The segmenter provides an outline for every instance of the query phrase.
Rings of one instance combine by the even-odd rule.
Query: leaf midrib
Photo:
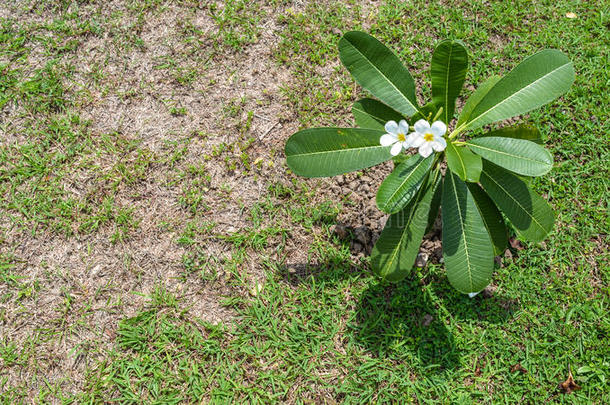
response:
[[[471,267],[470,258],[468,250],[468,244],[464,230],[464,222],[461,214],[460,205],[454,178],[451,175],[451,180],[454,193],[456,199],[456,203],[458,215],[460,220],[460,223],[462,238],[464,242],[464,249],[466,257],[466,261],[468,270],[467,272],[469,280],[470,286],[470,290],[474,289],[473,288],[473,284]],[[470,191],[466,190],[467,194]]]
[[[466,144],[472,147],[474,147],[474,149],[479,148],[495,152],[509,156],[509,157],[518,158],[531,161],[531,162],[540,163],[546,165],[550,165],[549,163],[544,161],[540,160],[533,159],[525,156],[513,154],[498,149],[494,149],[489,147],[482,146],[478,144],[469,142],[466,142]],[[532,141],[524,140],[525,141],[531,142]]]
[[[487,95],[495,85],[502,78],[498,75],[492,75],[487,79],[483,82],[477,88],[468,98],[459,115],[457,125],[456,123],[456,128],[461,128],[468,124],[468,120],[469,120],[472,113],[481,102]],[[485,89],[485,94],[481,95],[481,96],[475,105],[471,106],[469,104],[475,101],[472,97],[479,91],[483,91],[482,87],[487,85],[492,80],[496,81],[488,86],[491,86]],[[465,111],[469,113],[466,116]],[[468,107],[469,111],[466,111]],[[465,130],[466,126],[465,128],[460,130]]]
[[[417,204],[422,191],[425,188],[423,187],[418,190],[418,191],[415,197],[416,202],[413,208],[410,213],[409,218],[405,225],[401,234],[399,243],[395,247],[392,253],[391,258],[389,258],[384,267],[384,269],[390,268],[397,256],[398,251],[400,250],[404,241],[404,237],[407,230],[408,229],[415,214],[419,208]]]
[[[418,112],[418,109],[408,98],[380,69],[365,55],[352,43],[349,39],[345,38],[346,40],[352,47],[357,52],[384,78],[400,95],[405,100],[406,100],[410,107],[414,110],[413,114]]]
[[[427,157],[419,161],[413,169],[403,180],[400,184],[390,196],[387,200],[389,204],[395,197],[403,187],[406,182],[410,179],[423,162],[427,161]],[[391,204],[393,208],[396,204],[395,202]],[[386,208],[388,204],[387,203]]]
[[[302,153],[293,154],[286,156],[289,157],[298,157],[314,155],[320,154],[337,153],[348,152],[352,152],[366,149],[381,148],[387,148],[386,146],[376,145],[372,146],[369,146],[352,148],[342,149],[335,149],[316,152]]]
[[[448,113],[449,109],[448,110],[449,100],[448,92],[449,90],[449,77],[451,62],[451,57],[453,50],[453,43],[450,44],[449,56],[447,66],[446,78],[445,87],[445,122],[448,123],[449,121]]]
[[[495,245],[494,240],[491,235],[492,234],[490,226],[490,223],[484,214],[482,209],[476,198],[474,198],[474,194],[473,193],[473,198],[474,204],[477,209],[485,227],[490,237],[491,242],[494,247],[494,255],[495,253]]]
[[[463,169],[464,178],[465,180],[467,176],[466,167],[459,151],[458,152],[458,148],[452,144],[451,144],[455,151],[456,156],[457,155],[461,165]]]
[[[562,65],[546,74],[542,76],[538,79],[523,87],[516,92],[501,101],[480,114],[473,120],[467,123],[463,129],[466,130],[472,127],[474,123],[478,121],[483,117],[495,109],[504,104],[514,97],[522,93],[526,89],[534,85],[541,80],[554,73],[572,64],[572,62],[565,63],[567,64]],[[484,98],[480,100],[479,105],[485,98],[490,92],[497,84],[497,82],[490,90]]]
[[[362,109],[360,109],[355,106],[352,107],[352,112],[355,111],[361,112],[362,113],[368,116],[381,124],[385,123],[383,122],[385,121],[381,118],[373,115]]]
[[[551,229],[547,230],[536,220],[536,218],[532,215],[520,204],[518,200],[513,197],[502,185],[493,179],[493,177],[489,175],[489,173],[482,171],[485,175],[499,187],[500,187],[505,194],[509,196],[509,198],[515,202],[522,210],[524,212],[535,222],[540,229],[546,233],[550,232],[550,230]],[[533,204],[533,200],[532,203]],[[533,205],[532,206],[533,209]]]

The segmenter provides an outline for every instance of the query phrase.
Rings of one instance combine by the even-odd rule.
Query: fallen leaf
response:
[[[510,371],[514,373],[514,372],[518,371],[523,374],[527,374],[527,370],[519,363],[514,364],[516,365],[511,366]]]
[[[565,16],[570,19],[572,19],[577,18],[577,14],[576,14],[572,12],[567,12]]]
[[[559,387],[563,393],[569,394],[573,392],[581,389],[581,387],[575,383],[571,370],[569,370],[569,374],[567,380],[559,384]]]

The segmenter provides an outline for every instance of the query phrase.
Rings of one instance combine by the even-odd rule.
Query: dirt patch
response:
[[[154,12],[141,12],[130,2],[114,1],[69,9],[79,17],[67,24],[74,29],[80,20],[101,25],[99,30],[67,36],[53,46],[66,46],[75,40],[78,46],[61,54],[59,68],[67,70],[62,80],[70,100],[69,111],[84,120],[83,152],[71,160],[60,185],[65,193],[86,207],[81,210],[94,217],[109,198],[115,210],[125,210],[134,224],[117,240],[121,219],[104,220],[92,231],[83,230],[82,222],[74,221],[71,237],[40,227],[33,233],[27,221],[0,220],[4,232],[0,253],[16,257],[14,270],[23,286],[32,286],[32,293],[19,293],[10,285],[0,284],[0,295],[12,297],[0,305],[2,336],[20,348],[36,343],[25,364],[12,364],[2,371],[10,386],[26,385],[32,398],[43,385],[40,374],[67,393],[81,391],[85,383],[85,371],[113,347],[119,321],[137,314],[154,300],[165,299],[161,289],[177,299],[190,316],[212,323],[233,323],[236,313],[222,303],[224,298],[254,295],[264,286],[266,274],[262,259],[308,267],[310,247],[321,231],[318,225],[306,232],[300,224],[291,224],[288,238],[270,233],[260,246],[240,245],[239,237],[291,219],[268,214],[259,220],[252,219],[250,208],[268,199],[275,208],[290,202],[270,197],[269,185],[296,188],[286,170],[282,149],[287,138],[299,128],[296,107],[289,105],[283,89],[292,86],[296,73],[275,61],[273,53],[282,37],[273,9],[261,7],[257,38],[239,51],[218,43],[219,28],[206,7],[189,7],[167,3]],[[355,263],[370,252],[387,219],[375,205],[376,190],[393,166],[389,163],[360,172],[319,180],[306,180],[302,183],[316,191],[309,203],[349,201],[336,220],[350,232],[352,257]],[[0,7],[0,16],[9,15],[26,25],[49,24],[61,14],[56,8],[42,8],[33,14],[28,7]],[[14,123],[3,129],[10,144],[19,145],[29,141],[21,132],[23,110],[10,105],[1,110],[3,121]],[[25,69],[32,72],[49,62],[48,48],[35,41]],[[438,236],[432,235],[422,248],[429,260],[438,260]],[[339,62],[334,60],[317,72],[330,81]],[[347,125],[352,119],[339,116],[335,125]],[[35,31],[47,36],[59,35],[40,27]],[[305,3],[295,2],[292,9],[304,11]],[[25,228],[15,226],[15,222],[28,224]],[[282,243],[282,253],[275,248]]]
[[[296,130],[296,124],[283,121],[284,102],[279,89],[290,80],[290,73],[273,62],[270,54],[277,41],[273,16],[264,20],[259,40],[241,52],[214,49],[207,35],[217,29],[207,10],[169,5],[160,13],[150,15],[137,28],[138,46],[121,46],[112,15],[121,12],[127,17],[120,22],[128,26],[138,23],[131,10],[123,2],[111,2],[107,7],[85,6],[77,11],[83,20],[94,18],[105,23],[105,33],[80,37],[80,45],[63,59],[74,64],[69,94],[75,101],[73,111],[90,122],[88,128],[90,140],[102,143],[106,134],[118,134],[127,142],[135,142],[140,150],[149,151],[154,158],[141,179],[109,188],[106,178],[114,172],[117,156],[110,153],[94,153],[75,159],[73,172],[62,180],[66,192],[78,198],[99,201],[110,191],[117,207],[127,207],[138,224],[123,241],[111,242],[115,225],[104,225],[94,233],[78,232],[70,238],[42,229],[34,234],[6,223],[2,252],[14,255],[20,263],[14,269],[23,285],[36,284],[36,293],[29,299],[12,294],[13,298],[1,304],[3,338],[22,348],[30,341],[38,341],[36,350],[29,358],[30,365],[37,364],[38,368],[13,365],[3,372],[10,386],[18,386],[42,373],[51,384],[59,384],[65,392],[78,392],[84,385],[85,370],[113,345],[118,321],[141,312],[159,287],[174,295],[191,316],[213,323],[233,321],[234,312],[221,304],[223,296],[249,293],[232,286],[222,268],[212,281],[186,274],[184,259],[192,252],[221,261],[231,257],[232,244],[216,237],[200,237],[193,248],[177,243],[189,221],[203,219],[180,204],[184,184],[175,179],[191,167],[201,167],[210,184],[194,186],[204,197],[205,219],[215,223],[213,235],[229,235],[251,225],[243,207],[251,206],[265,194],[267,182],[245,172],[243,167],[231,168],[226,161],[237,161],[245,150],[251,161],[263,161],[255,176],[285,180],[282,156],[278,153],[287,137]],[[1,7],[0,16],[11,16],[33,24],[50,21],[57,16],[49,9],[37,18],[18,8]],[[241,270],[254,281],[264,278],[260,262],[246,259]],[[187,19],[203,41],[196,50],[186,42],[182,30]],[[29,67],[33,70],[46,62],[42,48],[33,50]],[[189,144],[178,160],[168,162],[174,142]],[[194,78],[182,84],[175,75],[191,68]],[[160,68],[171,59],[177,60],[180,68]],[[19,113],[5,108],[2,113],[7,121]],[[27,388],[33,397],[38,391],[40,380]],[[224,144],[227,151],[215,154]],[[25,141],[15,136],[13,144]],[[10,289],[3,284],[0,293]]]

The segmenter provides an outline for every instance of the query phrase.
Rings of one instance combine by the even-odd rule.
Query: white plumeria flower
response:
[[[394,120],[388,121],[385,125],[385,129],[387,133],[380,137],[380,144],[383,146],[388,146],[392,145],[392,148],[390,150],[391,155],[396,156],[401,152],[403,148],[406,149],[410,146],[407,141],[407,137],[409,126],[405,120],[401,120],[398,124]]]
[[[446,141],[443,137],[447,130],[447,126],[441,121],[437,121],[430,125],[426,120],[422,119],[413,124],[415,132],[411,133],[407,139],[407,143],[412,147],[418,148],[419,154],[425,158],[431,155],[433,151],[440,152],[444,150],[447,145]]]

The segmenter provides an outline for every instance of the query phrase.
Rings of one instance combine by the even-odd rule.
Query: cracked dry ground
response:
[[[188,315],[212,323],[233,321],[234,312],[222,302],[229,296],[253,294],[265,285],[265,260],[280,263],[280,267],[305,276],[318,261],[310,247],[324,232],[315,220],[309,226],[291,218],[286,206],[296,203],[291,197],[296,189],[307,201],[301,205],[306,217],[308,207],[320,205],[336,214],[330,219],[354,230],[353,259],[356,267],[377,235],[384,221],[374,204],[374,189],[388,166],[365,173],[365,177],[347,176],[328,180],[299,182],[287,172],[282,150],[285,139],[299,127],[296,112],[282,89],[291,88],[295,72],[275,59],[282,29],[270,9],[260,8],[256,40],[237,51],[219,41],[219,27],[208,8],[169,3],[159,11],[146,13],[144,18],[126,2],[117,1],[62,10],[50,6],[0,5],[0,16],[28,28],[43,39],[26,41],[21,49],[3,54],[4,69],[15,67],[27,80],[45,79],[57,85],[57,100],[44,92],[38,100],[23,92],[2,107],[0,145],[10,158],[3,163],[5,203],[0,221],[2,264],[20,276],[16,282],[0,284],[0,324],[3,339],[19,347],[32,347],[31,367],[14,364],[1,371],[9,387],[29,380],[29,393],[34,396],[44,382],[36,375],[44,375],[48,384],[60,386],[65,393],[82,390],[86,368],[102,360],[114,343],[118,321],[141,312],[155,291],[167,290],[179,298]],[[41,152],[54,158],[40,174],[14,173],[19,155],[34,142],[45,143]],[[64,36],[51,29],[59,15],[74,13]],[[72,140],[45,136],[60,122]],[[336,64],[318,72],[324,80],[337,80]],[[250,242],[247,236],[260,231],[260,241]],[[347,208],[336,213],[342,200]]]

